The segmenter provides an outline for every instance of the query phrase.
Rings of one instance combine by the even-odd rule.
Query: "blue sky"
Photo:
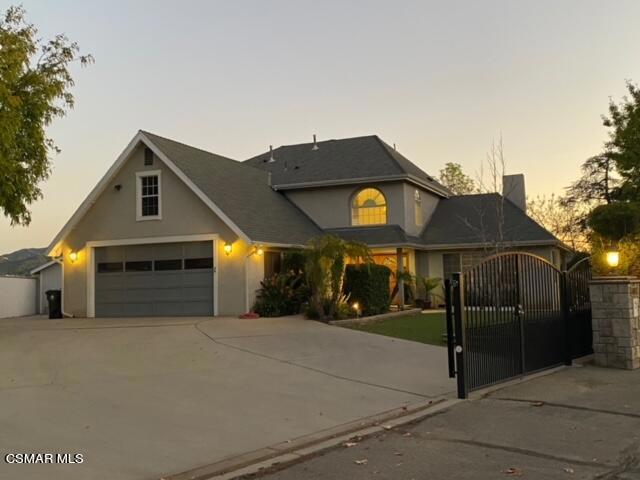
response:
[[[625,79],[640,81],[640,68],[635,47],[640,44],[640,1],[487,1],[483,2],[371,1],[135,1],[84,2],[24,0],[23,4],[44,38],[63,31],[96,57],[96,64],[86,69],[75,68],[77,107],[64,119],[57,121],[49,131],[63,151],[53,159],[53,174],[43,187],[44,198],[33,206],[33,222],[29,228],[10,227],[8,221],[0,219],[0,252],[47,245],[139,128],[144,129],[241,160],[277,145],[308,142],[315,132],[320,140],[376,133],[434,176],[445,162],[459,162],[469,174],[475,175],[493,139],[502,134],[509,173],[525,173],[529,195],[558,193],[577,176],[582,160],[599,152],[606,135],[599,116],[606,111],[609,96],[623,96]]]

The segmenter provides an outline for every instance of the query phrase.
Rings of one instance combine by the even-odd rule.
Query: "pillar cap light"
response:
[[[606,261],[609,267],[616,268],[619,264],[619,251],[614,248],[610,248],[606,253]]]

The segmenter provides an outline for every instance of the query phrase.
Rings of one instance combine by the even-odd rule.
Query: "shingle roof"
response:
[[[146,132],[141,132],[146,136],[216,205],[254,242],[290,244],[304,244],[313,237],[321,234],[321,230],[301,211],[280,193],[274,191],[268,184],[268,173],[243,163]]]
[[[508,243],[536,243],[541,244],[560,243],[553,235],[528,216],[514,204],[497,193],[481,194],[454,196],[440,202],[421,236],[424,243],[429,246],[492,243],[496,241],[499,224],[499,204],[503,199],[503,213],[502,218],[503,242]]]
[[[407,245],[420,245],[424,242],[421,238],[408,235],[399,225],[382,225],[380,226],[356,227],[338,228],[324,229],[325,233],[335,235],[344,239],[361,242],[370,246]]]
[[[282,146],[273,151],[274,162],[269,162],[270,151],[244,161],[245,163],[272,173],[272,184],[279,188],[304,184],[329,184],[362,179],[411,178],[445,197],[451,193],[435,179],[414,164],[375,135],[317,142],[317,150],[312,143]]]

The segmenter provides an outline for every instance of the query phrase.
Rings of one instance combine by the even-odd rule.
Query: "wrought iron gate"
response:
[[[544,259],[528,253],[510,252],[490,257],[463,273],[454,274],[453,279],[445,281],[445,295],[447,307],[447,320],[449,367],[450,376],[457,376],[459,398],[466,398],[468,392],[526,374],[563,364],[571,364],[572,359],[591,353],[591,314],[588,287],[591,271],[588,260],[581,262],[568,272],[562,272]]]

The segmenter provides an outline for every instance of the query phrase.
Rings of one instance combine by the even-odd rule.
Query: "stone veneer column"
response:
[[[590,295],[592,310],[593,344],[596,365],[604,367],[630,369],[640,368],[640,332],[639,317],[640,281],[635,277],[596,277],[590,283]]]

